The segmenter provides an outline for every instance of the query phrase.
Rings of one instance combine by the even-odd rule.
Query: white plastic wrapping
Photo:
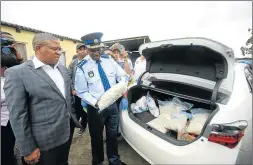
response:
[[[159,131],[165,134],[165,133],[169,131],[165,128],[167,124],[167,119],[164,117],[160,115],[159,117],[147,123],[147,125],[152,126],[150,127],[154,128]]]
[[[160,113],[159,110],[159,109],[156,105],[154,100],[149,93],[148,91],[147,96],[142,96],[139,100],[138,99],[136,103],[132,103],[131,106],[131,111],[134,113],[140,113],[146,111],[150,111],[150,112],[154,117],[158,117]]]
[[[183,132],[181,131],[185,128],[187,121],[187,116],[183,114],[178,115],[177,117],[173,117],[170,115],[164,114],[159,115],[162,116],[167,120],[167,122],[165,126],[166,129],[171,130],[178,132]]]
[[[177,109],[175,105],[172,105],[174,104],[170,101],[162,101],[158,100],[159,108],[161,116],[162,114],[171,115],[174,113],[178,112],[180,110],[178,109]]]
[[[113,86],[104,93],[101,97],[98,103],[99,111],[99,113],[110,106],[111,105],[124,94],[127,90],[127,88],[128,82],[123,82],[123,81]]]
[[[178,98],[175,97],[171,100],[173,101],[162,101],[158,100],[160,112],[160,116],[163,116],[167,121],[165,127],[167,129],[172,130],[178,132],[182,132],[185,127],[186,127],[187,119],[188,119],[190,114],[187,113],[182,110],[187,110],[191,108],[194,105],[184,102],[183,102]]]
[[[160,110],[160,115],[155,119],[148,123],[147,124],[156,129],[164,133],[165,132],[167,132],[163,130],[172,130],[178,132],[182,132],[186,125],[187,121],[187,116],[184,114],[180,114],[180,109],[176,105],[169,101],[167,102],[168,101],[162,102],[164,101],[158,101]]]
[[[204,126],[204,125],[210,114],[210,111],[200,108],[196,109],[192,109],[191,111],[193,115],[192,119],[191,119],[189,124],[187,128],[186,127],[186,132],[197,135],[200,135],[201,132]]]
[[[150,112],[154,117],[158,117],[160,113],[158,107],[156,105],[154,100],[149,93],[148,91],[147,95],[146,100],[147,98],[147,102],[148,108]]]
[[[146,96],[142,96],[139,100],[138,99],[136,103],[132,103],[131,106],[131,111],[134,113],[140,113],[146,111],[148,111],[148,107],[146,99]]]

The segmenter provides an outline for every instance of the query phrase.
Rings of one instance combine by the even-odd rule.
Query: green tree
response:
[[[249,28],[248,31],[249,33],[250,31],[251,35],[249,39],[247,40],[246,45],[247,46],[242,46],[241,49],[243,56],[249,55],[252,56],[252,29]]]

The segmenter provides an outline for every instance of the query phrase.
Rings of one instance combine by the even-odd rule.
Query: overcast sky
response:
[[[33,28],[40,30],[65,36],[81,40],[81,36],[91,32],[102,31],[104,34],[103,40],[109,40],[147,35],[154,41],[182,37],[190,37],[194,36],[211,38],[220,42],[234,49],[238,57],[240,53],[240,48],[246,41],[249,37],[248,28],[252,27],[252,1],[223,1],[225,2],[213,1],[202,2],[198,1],[186,2],[181,1],[177,2],[169,1],[154,2],[150,1],[139,1],[141,2],[129,1],[122,2],[116,1],[103,1],[105,2],[95,1],[55,2],[50,1],[38,2],[29,2],[1,1],[1,20]]]

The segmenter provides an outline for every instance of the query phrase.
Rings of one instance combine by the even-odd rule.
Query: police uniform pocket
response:
[[[109,77],[115,77],[115,74],[117,73],[113,72],[108,72],[105,74]]]
[[[93,84],[97,83],[100,79],[100,78],[96,76],[97,77],[93,76],[95,77],[89,77],[87,80],[89,84]]]
[[[91,71],[86,72],[85,76],[87,81],[89,84],[93,84],[100,80],[100,79],[99,75],[96,74],[94,70],[89,70]]]
[[[113,83],[111,85],[116,83],[116,72],[112,71],[110,72],[106,72],[106,75],[110,83]]]

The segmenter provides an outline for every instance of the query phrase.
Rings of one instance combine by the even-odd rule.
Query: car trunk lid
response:
[[[214,103],[216,99],[220,86],[226,86],[228,91],[232,92],[233,80],[234,74],[233,70],[234,62],[234,54],[232,49],[218,42],[205,38],[181,38],[179,39],[174,39],[162,41],[147,43],[140,46],[139,51],[142,55],[144,55],[147,61],[146,71],[150,73],[156,73],[173,74],[189,76],[195,78],[207,80],[214,83],[212,91],[212,96],[209,100]]]

